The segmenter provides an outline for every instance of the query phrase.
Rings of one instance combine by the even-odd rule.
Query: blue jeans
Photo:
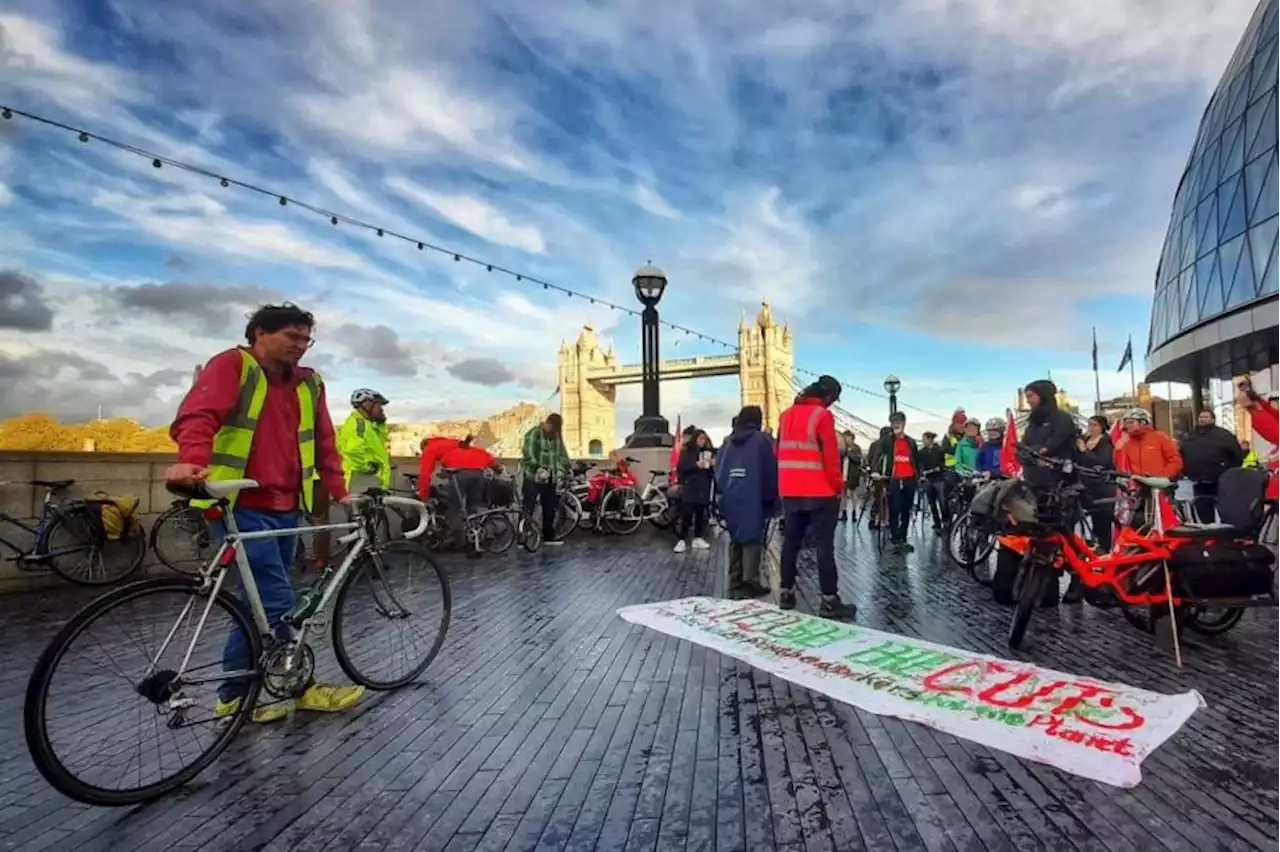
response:
[[[244,550],[269,623],[278,636],[285,641],[291,638],[293,632],[280,621],[295,603],[295,594],[289,577],[297,546],[296,535],[244,541],[241,546]],[[299,512],[272,513],[246,509],[236,509],[232,512],[239,532],[249,532],[295,528],[301,524]],[[228,637],[223,651],[223,671],[245,671],[252,667],[247,638],[240,629],[234,629]],[[246,679],[223,682],[218,689],[218,699],[228,701],[240,697],[247,691]],[[225,528],[220,522],[213,525],[213,533],[220,538],[225,534]],[[241,584],[241,599],[247,601]]]

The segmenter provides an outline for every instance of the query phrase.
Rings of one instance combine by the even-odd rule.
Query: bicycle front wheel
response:
[[[451,619],[451,590],[446,573],[425,551],[408,541],[397,541],[369,553],[353,566],[336,597],[333,616],[334,653],[341,668],[354,682],[375,690],[389,690],[407,685],[426,669],[442,647]]]
[[[578,497],[570,491],[564,491],[559,494],[558,501],[554,517],[554,536],[551,541],[562,541],[578,527],[583,520],[584,516],[583,508]]]
[[[197,579],[167,577],[133,583],[107,593],[73,615],[39,657],[28,683],[23,710],[24,737],[37,770],[57,791],[77,801],[96,806],[130,806],[155,799],[196,777],[228,746],[253,708],[261,686],[262,639],[242,604],[225,591],[212,599],[200,593]],[[244,664],[233,679],[243,699],[220,719],[215,714],[215,688],[222,682],[223,648],[232,630],[246,637]]]
[[[600,511],[607,529],[617,535],[628,535],[637,531],[644,520],[645,508],[640,496],[632,487],[622,487],[610,491],[601,502]]]
[[[1016,650],[1021,647],[1031,616],[1044,596],[1044,592],[1054,576],[1053,571],[1046,566],[1040,565],[1033,557],[1028,557],[1023,564],[1019,581],[1019,590],[1009,628],[1008,643],[1010,648]]]
[[[478,535],[478,549],[483,553],[498,555],[506,553],[516,543],[517,533],[506,511],[492,511],[472,521],[472,529],[467,535]]]

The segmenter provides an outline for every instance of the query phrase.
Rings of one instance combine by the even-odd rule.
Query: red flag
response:
[[[1117,472],[1126,473],[1130,471],[1127,455],[1124,452],[1120,444],[1121,440],[1124,435],[1122,431],[1122,422],[1118,420],[1112,426],[1110,435],[1114,450],[1114,461]]]
[[[674,485],[678,479],[677,473],[681,446],[682,429],[680,416],[678,415],[672,451],[670,460],[669,483]]]
[[[1001,472],[1004,476],[1013,477],[1021,474],[1021,465],[1017,457],[1016,446],[1018,438],[1015,418],[1011,410],[1006,409],[1006,429],[1000,453],[1000,464]]]

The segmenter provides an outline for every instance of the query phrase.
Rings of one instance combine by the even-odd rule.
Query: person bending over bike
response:
[[[288,303],[262,306],[249,319],[245,333],[248,345],[227,350],[211,359],[181,403],[169,434],[178,446],[178,463],[166,469],[167,482],[190,487],[202,481],[256,480],[260,487],[231,497],[233,517],[240,532],[293,528],[302,525],[301,511],[312,511],[316,476],[338,502],[347,505],[349,497],[322,380],[313,370],[298,363],[313,343],[314,315]],[[296,602],[289,574],[297,543],[296,536],[244,541],[242,545],[271,626],[285,639],[290,638],[281,619]],[[353,706],[363,694],[364,687],[310,684],[295,703],[298,710],[333,712]],[[228,637],[223,655],[223,671],[250,669],[246,637],[237,629]],[[237,712],[246,686],[230,681],[219,687],[215,712],[220,718]],[[254,722],[271,722],[288,716],[287,704],[277,703],[256,708]]]

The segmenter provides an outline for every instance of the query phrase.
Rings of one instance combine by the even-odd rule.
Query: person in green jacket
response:
[[[979,434],[981,426],[978,420],[971,418],[966,421],[964,428],[964,436],[955,446],[955,468],[965,473],[970,473],[976,470],[977,461],[979,450]]]
[[[384,407],[389,402],[384,396],[373,390],[362,388],[351,393],[350,401],[354,409],[340,428],[337,435],[337,446],[342,459],[348,490],[354,494],[363,493],[372,487],[390,490],[392,477],[388,432]]]
[[[1259,460],[1256,452],[1252,449],[1249,441],[1240,441],[1240,448],[1244,454],[1241,467],[1246,468],[1255,468],[1259,467]]]

